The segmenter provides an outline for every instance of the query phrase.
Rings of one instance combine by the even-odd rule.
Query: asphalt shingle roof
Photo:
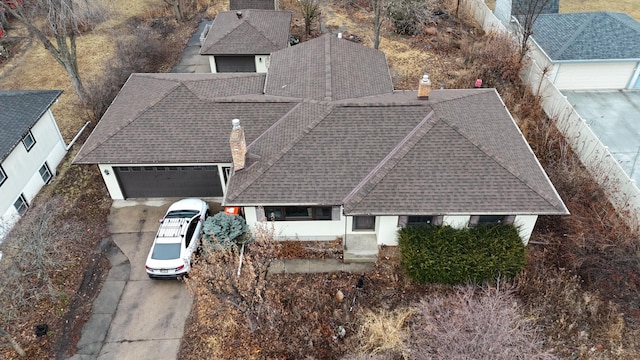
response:
[[[230,4],[229,9],[232,10],[254,9],[271,10],[276,10],[275,5],[275,0],[230,0]]]
[[[271,55],[271,61],[265,93],[270,95],[281,96],[293,96],[319,100],[338,100],[363,97],[384,94],[393,92],[393,85],[384,53],[380,51],[370,48],[327,34],[323,36],[294,46],[288,49],[276,52]]]
[[[283,204],[317,204],[328,205],[343,204],[346,215],[383,214],[528,213],[551,214],[568,213],[495,90],[469,90],[434,90],[430,100],[417,100],[417,92],[403,92],[373,97],[355,102],[300,103],[288,116],[298,120],[284,119],[248,146],[249,159],[255,159],[243,170],[235,173],[228,189],[226,203],[240,205]]]
[[[74,161],[81,164],[104,163],[138,163],[142,161],[153,163],[205,162],[220,161],[229,162],[231,158],[228,143],[228,133],[219,129],[231,129],[231,120],[236,117],[253,125],[247,134],[249,138],[256,136],[279,118],[293,105],[283,102],[276,102],[259,107],[253,106],[241,100],[226,102],[217,100],[226,98],[233,94],[244,95],[261,94],[264,84],[265,74],[133,74],[129,79],[77,155]]]
[[[611,59],[640,60],[640,24],[628,15],[623,13],[607,12],[589,12],[585,13],[540,14],[534,24],[532,37],[538,45],[542,48],[552,61],[589,60],[607,60]]]
[[[75,158],[74,163],[131,164],[231,163],[229,140],[232,119],[239,118],[244,129],[247,145],[246,167],[231,176],[225,199],[227,205],[289,205],[294,204],[343,205],[347,215],[370,214],[564,214],[568,212],[500,98],[495,89],[432,90],[429,100],[418,100],[416,91],[393,91],[384,54],[348,41],[325,36],[293,47],[273,57],[268,75],[258,74],[133,74]],[[294,59],[299,59],[304,66],[289,68]],[[304,80],[296,82],[291,72]]]
[[[62,92],[61,90],[26,90],[24,91],[0,91],[0,129],[0,162],[4,160],[27,133],[58,98]]]
[[[284,49],[289,46],[289,33],[292,14],[288,11],[248,9],[241,11],[241,17],[237,16],[237,11],[228,11],[218,13],[200,50],[200,55],[248,55],[269,54],[278,50]]]

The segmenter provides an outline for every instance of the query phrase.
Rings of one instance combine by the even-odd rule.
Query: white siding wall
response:
[[[256,55],[255,58],[255,62],[256,72],[259,73],[267,73],[268,68],[270,61],[270,55]]]
[[[378,245],[398,246],[398,216],[376,216],[375,230],[353,230],[353,217],[341,215],[340,220],[328,221],[278,221],[272,222],[278,240],[308,240],[329,241],[351,234],[376,234]],[[518,229],[523,242],[527,245],[537,220],[537,215],[517,215],[513,223]],[[467,228],[470,216],[444,216],[442,224],[460,229]],[[255,207],[244,207],[245,217],[248,225],[252,228],[258,223]]]
[[[113,169],[114,166],[120,166],[118,165],[104,165],[100,164],[98,166],[102,177],[104,181],[111,198],[114,200],[124,200],[123,193],[118,182]]]
[[[208,58],[209,58],[209,62],[211,71],[211,73],[216,73],[217,71],[216,67],[215,58],[213,55],[209,55]]]
[[[536,223],[538,215],[517,215],[514,221],[514,225],[518,228],[520,236],[525,244],[528,243]]]
[[[378,245],[398,246],[398,216],[379,216],[376,218],[377,228],[377,239]]]
[[[268,223],[274,225],[275,234],[278,240],[326,241],[330,241],[334,240],[338,237],[343,237],[345,230],[345,225],[346,219],[341,213],[340,220],[334,220],[298,221],[274,221]],[[244,207],[246,221],[250,228],[254,228],[258,221],[256,214],[256,207]]]
[[[467,226],[469,222],[470,216],[446,216],[446,214],[443,218],[443,225],[447,225],[453,227],[451,228],[461,229],[467,227]]]
[[[3,162],[2,167],[8,179],[0,186],[0,212],[1,216],[0,223],[8,223],[13,224],[17,219],[17,213],[13,205],[22,193],[29,204],[45,184],[38,171],[46,161],[52,174],[55,175],[57,167],[66,154],[66,146],[51,112],[47,111],[31,130],[35,143],[28,153],[21,141]]]
[[[554,77],[550,77],[559,90],[580,90],[613,89],[626,89],[635,70],[636,62],[611,62],[609,63],[564,63],[558,64],[558,70]]]

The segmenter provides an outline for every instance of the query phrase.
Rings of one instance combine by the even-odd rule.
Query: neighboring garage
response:
[[[219,56],[215,56],[216,70],[218,73],[239,72],[256,72],[255,56],[221,56],[217,55]]]
[[[218,166],[134,166],[124,167],[112,167],[125,198],[181,197],[223,197],[223,191],[219,173]]]

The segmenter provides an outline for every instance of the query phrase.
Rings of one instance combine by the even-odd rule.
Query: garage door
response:
[[[125,198],[181,197],[221,197],[223,193],[217,166],[137,166],[135,167],[114,167],[114,171],[118,179]]]
[[[215,56],[216,70],[218,73],[233,72],[256,72],[255,60],[254,56]]]

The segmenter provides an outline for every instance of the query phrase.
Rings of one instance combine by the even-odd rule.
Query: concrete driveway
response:
[[[112,206],[108,222],[113,241],[117,247],[112,249],[109,254],[112,267],[100,293],[94,302],[91,318],[84,326],[82,336],[77,345],[78,352],[70,359],[134,359],[139,360],[176,359],[179,349],[186,319],[191,311],[192,298],[184,283],[176,280],[150,280],[146,274],[145,269],[146,257],[158,228],[159,222],[174,199],[165,201],[159,200],[138,202],[130,200],[124,201],[115,200]]]
[[[149,279],[145,271],[145,261],[161,219],[171,202],[158,201],[139,203],[128,201],[114,201],[109,218],[109,228],[113,240],[130,262],[130,271],[129,278],[124,288],[103,347],[97,359],[176,359],[183,333],[185,321],[191,310],[192,298],[184,283],[178,281]]]

